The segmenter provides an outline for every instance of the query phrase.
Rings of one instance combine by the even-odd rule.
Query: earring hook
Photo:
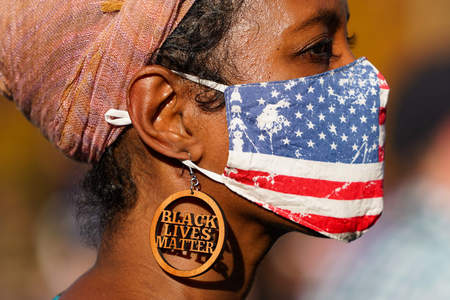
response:
[[[191,182],[190,186],[191,194],[194,194],[194,188],[197,191],[199,191],[199,186],[200,184],[198,179],[194,173],[193,169],[189,166],[188,166],[190,177],[191,175]],[[188,153],[189,157],[190,162],[191,160],[191,155],[192,154]]]

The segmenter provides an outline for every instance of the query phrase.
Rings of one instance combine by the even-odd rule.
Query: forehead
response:
[[[258,1],[260,10],[265,10],[265,14],[274,21],[272,24],[276,23],[280,26],[274,26],[281,30],[293,29],[302,24],[321,15],[334,14],[339,17],[343,17],[348,13],[347,0],[279,0],[275,1],[271,0]],[[272,22],[266,22],[269,26]]]

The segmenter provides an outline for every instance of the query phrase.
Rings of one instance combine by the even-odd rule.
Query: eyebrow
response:
[[[314,15],[304,21],[298,26],[294,28],[293,32],[303,31],[313,26],[320,24],[324,24],[332,30],[330,31],[335,31],[341,24],[342,26],[342,21],[338,14],[333,10],[325,9],[321,9]],[[347,21],[350,17],[350,13],[347,8]]]

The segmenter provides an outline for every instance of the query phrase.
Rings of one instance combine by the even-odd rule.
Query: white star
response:
[[[362,138],[364,142],[367,142],[368,140],[368,136],[364,134]]]
[[[265,141],[265,139],[264,135],[261,134],[259,137],[259,141]]]
[[[330,86],[329,88],[328,86],[328,91],[329,95],[334,95],[334,89]]]
[[[336,126],[333,124],[332,123],[329,127],[329,130],[330,132],[335,134],[336,135],[337,135]]]
[[[290,121],[286,120],[282,123],[287,127],[290,127],[291,123]]]
[[[373,125],[371,129],[372,129],[372,132],[376,132],[377,130],[377,126]]]
[[[303,97],[300,93],[296,95],[297,102],[298,101],[302,101],[303,99]]]
[[[266,82],[264,82],[259,84],[263,87],[267,87],[268,83]]]
[[[314,129],[315,127],[315,126],[310,120],[307,125],[309,129]]]
[[[264,105],[265,104],[265,100],[262,98],[261,98],[257,100],[259,104],[260,105]]]
[[[345,100],[341,95],[338,99],[338,102],[342,105],[346,104],[345,103]]]
[[[302,137],[303,133],[303,132],[299,130],[298,129],[296,133],[295,133],[297,137]]]
[[[376,150],[378,146],[376,146],[378,145],[374,143],[372,146],[372,150]]]
[[[347,121],[347,120],[343,114],[340,118],[341,123],[346,123]]]
[[[350,79],[340,79],[339,82],[339,86],[343,86],[347,84],[348,84],[349,80]]]
[[[355,143],[352,147],[353,151],[357,151],[358,149],[358,147]]]
[[[322,95],[318,98],[319,103],[323,103],[325,99]]]
[[[276,90],[273,90],[271,94],[271,95],[273,98],[277,98],[278,97],[280,93]]]
[[[362,123],[367,123],[367,118],[364,116],[363,116],[360,118],[361,122]]]
[[[374,105],[371,109],[372,114],[373,113],[377,113],[378,111],[378,110]]]
[[[329,112],[332,113],[336,112],[335,111],[335,108],[332,104],[329,108]]]
[[[308,93],[314,93],[315,89],[314,87],[310,86],[308,90]]]
[[[334,141],[330,146],[332,150],[337,150],[337,145]]]
[[[377,93],[376,89],[372,87],[371,89],[371,93],[373,96],[377,95]]]
[[[352,105],[349,109],[349,111],[351,114],[355,114],[356,112],[356,110]]]
[[[348,140],[348,135],[347,137],[344,133],[341,137],[341,138],[343,142],[347,142]]]
[[[315,144],[311,139],[308,143],[308,147],[313,148],[314,148]]]
[[[287,138],[286,138],[282,140],[284,144],[285,145],[289,145],[290,144],[290,140]]]
[[[291,90],[295,84],[293,81],[289,81],[286,85],[285,83],[285,90]]]
[[[352,125],[351,129],[352,133],[356,133],[358,129],[355,125]]]
[[[365,86],[366,84],[366,80],[364,80],[360,79],[359,81],[359,85],[361,88]]]
[[[298,119],[302,119],[303,114],[298,111],[296,114],[296,118]]]
[[[321,140],[325,140],[326,136],[322,131],[319,135],[319,139]]]
[[[309,111],[313,111],[314,106],[310,103],[310,104],[307,105],[308,112]]]
[[[349,95],[352,96],[356,95],[355,94],[355,90],[351,89],[349,91]]]
[[[359,98],[358,103],[360,105],[366,105],[367,100],[361,95]]]
[[[324,116],[322,112],[319,116],[319,121],[324,121],[325,119],[325,114]]]
[[[319,82],[322,86],[324,84],[324,80],[325,79],[321,78],[320,77]]]

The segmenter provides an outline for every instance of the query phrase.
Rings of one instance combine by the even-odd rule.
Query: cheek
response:
[[[273,77],[274,72],[273,65],[277,63],[273,53],[277,53],[279,46],[278,41],[281,33],[287,25],[286,17],[280,10],[278,1],[252,0],[252,8],[244,8],[240,21],[231,28],[228,36],[233,37],[227,42],[228,49],[233,49],[232,58],[232,65],[236,66],[239,76],[232,81],[233,84],[270,81]],[[266,20],[275,20],[273,23]]]
[[[239,76],[238,78],[233,78],[232,83],[237,84],[268,81],[271,76],[271,71],[270,54],[275,46],[273,44],[274,37],[268,37],[265,35],[258,34],[258,30],[262,30],[255,26],[242,31],[235,35],[237,37],[234,41],[230,42],[230,48],[235,49],[232,58],[232,65],[236,66]]]
[[[205,113],[203,118],[204,124],[203,128],[202,141],[204,150],[202,155],[206,163],[208,161],[209,169],[219,174],[223,173],[225,167],[228,159],[228,147],[229,143],[228,132],[228,128],[225,108],[219,112],[213,113]]]
[[[338,68],[347,65],[351,63],[356,59],[349,44],[348,39],[348,35],[346,27],[342,27],[341,29],[337,31],[335,35],[333,49],[333,53],[338,59],[331,59],[331,69]]]

